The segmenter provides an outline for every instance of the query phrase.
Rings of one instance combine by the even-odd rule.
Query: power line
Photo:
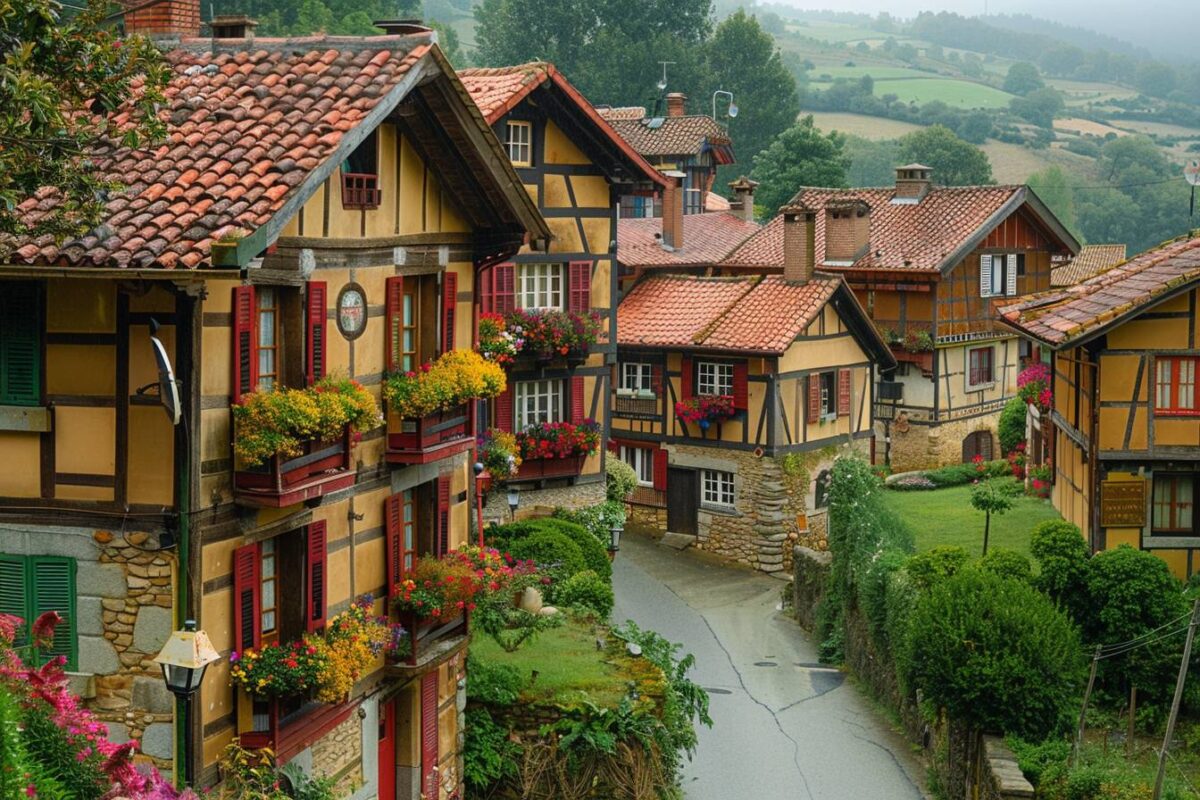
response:
[[[1118,656],[1123,655],[1146,646],[1159,643],[1172,638],[1185,631],[1190,627],[1186,624],[1179,627],[1174,630],[1152,639],[1147,640],[1140,643],[1100,655],[1099,659],[1105,659]]]
[[[1192,612],[1187,612],[1172,620],[1127,641],[1118,643],[1100,645],[1101,652],[1125,647],[1136,643],[1153,635],[1166,628],[1179,623],[1190,618]]]

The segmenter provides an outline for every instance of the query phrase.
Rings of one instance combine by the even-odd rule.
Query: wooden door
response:
[[[666,498],[667,504],[667,526],[669,532],[696,536],[698,532],[698,505],[699,501],[698,474],[695,470],[686,469],[668,468]]]
[[[379,705],[378,722],[378,800],[396,800],[396,701],[392,700]]]
[[[421,784],[423,795],[430,800],[436,800],[441,797],[437,769],[439,756],[438,741],[438,670],[422,676],[420,705],[421,737]]]

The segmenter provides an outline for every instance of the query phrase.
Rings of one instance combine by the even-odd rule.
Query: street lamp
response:
[[[519,505],[520,497],[520,491],[518,487],[514,486],[509,486],[507,493],[507,500],[513,520],[515,521],[515,514]]]
[[[736,118],[740,110],[734,101],[732,92],[724,90],[718,90],[713,93],[712,104],[713,111],[712,115],[714,120],[717,118],[716,106],[717,102],[717,97],[723,95],[728,97],[729,103],[727,113],[730,118]]]
[[[623,526],[620,524],[614,524],[610,529],[610,541],[608,549],[610,560],[614,560],[616,554],[619,549],[620,539],[623,532]]]
[[[473,464],[473,469],[476,480],[475,486],[478,536],[478,544],[480,548],[484,548],[484,543],[483,492],[481,477],[485,468],[483,463],[478,461]]]
[[[154,660],[161,665],[164,679],[168,689],[176,696],[178,715],[177,725],[182,728],[184,747],[182,772],[185,786],[193,785],[192,744],[191,726],[188,717],[188,704],[201,685],[207,666],[220,658],[205,632],[197,630],[195,620],[185,620],[184,630],[173,632],[160,653]]]

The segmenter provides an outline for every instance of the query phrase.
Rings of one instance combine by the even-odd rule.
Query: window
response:
[[[342,164],[342,172],[363,175],[378,175],[378,141],[377,130],[372,130]]]
[[[235,550],[233,555],[234,607],[234,649],[259,648],[265,641],[292,642],[304,634],[324,628],[326,611],[326,521],[315,521],[307,526]]]
[[[705,196],[707,192],[709,170],[704,167],[688,167],[685,172],[685,177],[683,185],[684,193],[684,201],[683,214],[694,214],[703,212],[705,207]]]
[[[989,347],[971,349],[968,354],[968,371],[967,382],[968,388],[987,385],[994,382],[994,348]]]
[[[733,391],[733,365],[729,364],[713,362],[699,362],[697,370],[697,393],[702,396],[711,395],[731,395]]]
[[[703,504],[730,507],[734,507],[734,477],[732,473],[712,470],[702,470],[701,500]]]
[[[29,626],[42,614],[51,611],[57,612],[63,620],[55,629],[53,644],[49,648],[38,648],[34,653],[37,663],[42,664],[59,655],[66,657],[66,670],[77,670],[75,559],[56,556],[21,556],[0,554],[0,612],[19,617],[25,622],[18,631],[16,644],[23,647],[29,644],[27,634]]]
[[[821,417],[832,417],[836,416],[836,373],[831,371],[820,374],[820,413]]]
[[[402,298],[400,320],[400,348],[401,352],[400,367],[405,372],[415,370],[421,361],[418,349],[419,313],[418,293],[421,285],[421,281],[406,281]]]
[[[510,160],[514,166],[532,166],[531,144],[532,140],[532,123],[524,121],[507,121],[505,128],[505,144]]]
[[[654,450],[650,448],[644,448],[621,446],[619,454],[620,459],[633,468],[637,476],[638,485],[648,487],[652,487],[654,483]]]
[[[548,309],[559,309],[563,307],[565,269],[563,264],[522,264],[519,268],[518,305],[525,310]]]
[[[256,292],[257,305],[258,367],[258,381],[257,388],[266,391],[273,389],[278,380],[279,348],[279,306],[277,290],[268,286],[259,286]]]
[[[41,287],[37,282],[0,282],[0,405],[38,406],[41,402],[42,341],[43,324],[42,315],[43,304]]]
[[[261,576],[261,630],[264,635],[269,635],[275,633],[277,626],[277,584],[278,580],[276,550],[276,542],[273,538],[262,542],[260,552]]]
[[[983,254],[980,258],[980,297],[1016,296],[1016,276],[1025,274],[1025,254]]]
[[[655,202],[653,197],[638,195],[623,195],[620,200],[619,213],[620,218],[626,219],[631,218],[652,218],[656,216],[655,209]]]
[[[515,398],[516,429],[523,430],[538,422],[557,422],[562,420],[563,396],[563,382],[558,380],[543,380],[539,381],[525,381],[516,383]]]
[[[1194,501],[1194,475],[1164,475],[1156,474],[1153,479],[1153,500],[1152,529],[1154,533],[1175,534],[1191,534],[1194,527],[1193,505]]]
[[[653,391],[652,364],[632,362],[623,362],[620,367],[620,378],[619,389],[633,392],[640,391]]]
[[[1156,393],[1155,408],[1157,412],[1171,414],[1200,414],[1200,408],[1197,404],[1196,391],[1196,381],[1197,363],[1200,359],[1193,357],[1158,357],[1156,361]]]
[[[358,146],[341,165],[342,179],[342,197],[343,207],[349,209],[373,209],[378,207],[381,199],[381,191],[378,184],[378,140],[377,131],[373,130]]]

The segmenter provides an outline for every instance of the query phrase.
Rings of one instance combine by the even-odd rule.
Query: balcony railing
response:
[[[351,466],[351,429],[347,425],[342,436],[332,441],[309,441],[304,444],[304,452],[296,457],[286,459],[277,454],[261,466],[236,469],[234,473],[234,496],[237,503],[250,506],[283,507],[313,499],[352,486],[355,480],[355,473]]]
[[[342,204],[345,209],[375,209],[381,204],[381,191],[378,187],[378,176],[374,174],[362,173],[342,173]]]
[[[659,417],[660,413],[660,398],[656,396],[650,397],[618,394],[615,399],[613,410],[615,416],[634,418]]]
[[[392,412],[388,416],[387,451],[387,462],[401,464],[423,464],[465,451],[473,445],[474,437],[470,402],[459,406],[418,419],[401,418]]]

